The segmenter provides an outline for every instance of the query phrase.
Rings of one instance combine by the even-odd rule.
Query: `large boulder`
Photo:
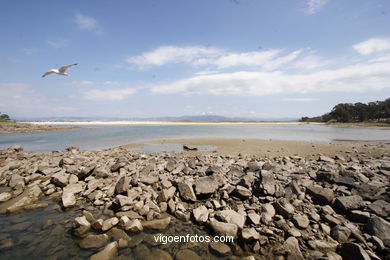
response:
[[[370,256],[368,254],[359,244],[353,243],[342,243],[340,247],[340,252],[344,260],[371,260]]]
[[[79,183],[75,183],[77,184],[69,184],[65,187],[64,187],[62,195],[62,203],[65,208],[73,206],[76,204],[76,199],[75,194],[79,193],[83,191],[83,186]]]
[[[236,224],[226,223],[218,221],[214,218],[210,220],[210,225],[213,230],[217,235],[222,235],[224,236],[227,235],[235,237],[233,238],[237,237],[238,228]]]
[[[108,243],[109,239],[108,235],[104,234],[97,234],[99,235],[90,234],[84,238],[79,242],[79,246],[82,248],[90,249],[94,248],[98,248],[102,247]]]
[[[330,189],[313,186],[314,187],[307,187],[306,191],[313,197],[315,202],[317,202],[321,204],[331,204],[334,198],[334,192]]]
[[[215,215],[225,222],[237,225],[237,227],[241,229],[244,227],[245,223],[246,217],[233,210],[223,210],[222,211],[218,211]]]
[[[118,253],[118,243],[115,241],[109,244],[101,251],[95,254],[90,257],[90,260],[110,260],[115,259]]]
[[[179,190],[180,195],[184,200],[189,201],[195,202],[197,199],[193,190],[192,185],[188,184],[190,183],[183,182],[179,182],[177,185]]]
[[[354,195],[352,196],[348,196],[340,197],[336,198],[335,202],[334,203],[336,207],[344,211],[348,211],[361,208],[363,205],[364,207],[364,203],[363,198],[358,195]]]
[[[390,223],[383,219],[377,216],[372,216],[368,221],[366,227],[366,232],[371,235],[375,236],[383,240],[389,239],[390,237]]]
[[[274,195],[276,191],[276,183],[274,179],[273,173],[265,170],[261,170],[260,178],[260,182],[259,187],[261,192],[266,195]]]
[[[209,176],[201,177],[195,182],[195,187],[196,195],[210,195],[217,191],[219,186],[218,180],[212,175],[213,176]]]

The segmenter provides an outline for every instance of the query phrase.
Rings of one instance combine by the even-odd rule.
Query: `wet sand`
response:
[[[376,156],[390,153],[390,141],[337,141],[330,143],[315,142],[293,141],[265,140],[237,139],[176,139],[174,140],[164,140],[149,142],[152,143],[159,144],[174,143],[192,146],[201,145],[208,145],[217,147],[215,151],[199,152],[188,151],[185,153],[217,153],[223,155],[228,155],[235,156],[239,154],[247,156],[275,157],[278,156],[293,156],[291,155],[303,156],[323,154],[323,155],[332,156],[339,154],[344,156],[358,153],[370,156]],[[138,143],[136,147],[140,147]]]

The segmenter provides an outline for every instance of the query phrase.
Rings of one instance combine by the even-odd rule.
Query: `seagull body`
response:
[[[60,67],[59,69],[52,69],[43,74],[42,77],[45,77],[51,74],[56,74],[65,76],[69,76],[69,74],[65,73],[67,69],[68,70],[71,67],[77,65],[77,62],[76,64],[72,64]]]

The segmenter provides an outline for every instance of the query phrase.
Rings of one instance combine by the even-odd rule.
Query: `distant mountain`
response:
[[[17,121],[36,121],[40,122],[47,121],[59,122],[76,121],[122,121],[126,120],[131,121],[206,121],[210,122],[219,121],[297,121],[297,118],[268,118],[234,117],[228,117],[216,115],[195,115],[191,116],[166,117],[149,117],[141,118],[107,117],[48,117],[26,118],[16,118]]]

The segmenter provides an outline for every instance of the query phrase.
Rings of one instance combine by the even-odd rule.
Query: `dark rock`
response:
[[[178,251],[175,257],[175,260],[202,260],[202,258],[193,251],[189,249],[183,249],[179,251]]]
[[[338,225],[336,225],[331,231],[331,237],[340,243],[342,243],[347,242],[351,234],[352,233],[350,229],[344,226]]]
[[[370,256],[367,253],[361,246],[355,243],[342,243],[340,247],[340,253],[342,256],[344,260],[371,260]]]
[[[200,177],[195,183],[195,187],[196,195],[208,195],[212,194],[218,190],[219,184],[215,177],[213,176],[206,176],[204,177]]]
[[[192,185],[189,184],[184,182],[180,182],[176,185],[178,186],[179,193],[183,200],[195,202],[197,199],[193,190]]]
[[[98,248],[102,247],[108,243],[109,239],[109,238],[106,234],[102,234],[96,235],[90,234],[80,241],[79,245],[81,248],[85,248],[89,249],[94,248]]]
[[[229,246],[223,243],[219,242],[211,242],[209,245],[211,252],[217,255],[218,256],[226,256],[230,254],[231,252],[231,250]]]
[[[331,189],[316,187],[307,187],[306,191],[313,197],[314,201],[318,202],[321,204],[331,204],[334,198],[334,193]]]
[[[352,195],[354,196],[350,196],[340,197],[336,198],[335,202],[334,203],[336,207],[344,211],[355,210],[353,209],[358,209],[364,206],[364,203],[362,198],[358,195]]]
[[[377,200],[369,205],[368,204],[368,209],[375,214],[381,217],[387,218],[386,217],[390,216],[390,203],[386,202],[388,201],[381,200]]]
[[[380,217],[374,216],[368,220],[366,227],[366,232],[371,235],[375,236],[383,240],[389,239],[390,237],[390,223]]]
[[[130,180],[128,177],[124,176],[120,178],[115,187],[115,190],[116,194],[119,194],[127,192],[129,190],[129,186]]]
[[[186,151],[197,151],[198,149],[198,148],[185,145],[183,145],[183,150]]]
[[[285,199],[280,199],[280,200],[274,203],[273,204],[274,207],[277,213],[281,215],[285,218],[287,218],[287,219],[292,217],[295,211],[294,206],[293,206]]]

